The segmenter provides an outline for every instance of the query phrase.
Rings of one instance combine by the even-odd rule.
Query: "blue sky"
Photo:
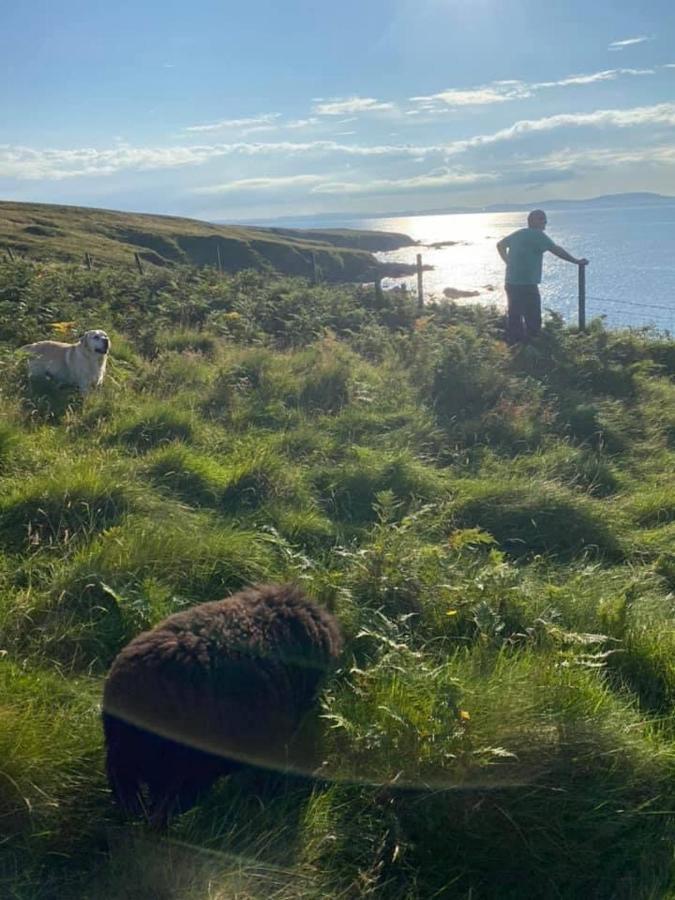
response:
[[[4,10],[0,44],[0,195],[5,199],[66,203],[228,220],[308,214],[417,210],[640,190],[675,194],[675,4],[670,0],[550,0],[341,0],[251,0],[247,2],[146,0],[33,0]]]

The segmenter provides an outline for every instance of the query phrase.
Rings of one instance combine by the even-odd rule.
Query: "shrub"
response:
[[[298,392],[298,405],[309,412],[314,411],[320,411],[324,413],[335,413],[347,404],[349,399],[350,371],[349,361],[324,351],[317,354],[308,360],[308,370]]]
[[[480,335],[468,326],[456,326],[448,329],[442,355],[437,365],[431,390],[431,400],[439,421],[446,426],[461,425],[466,420],[476,419],[493,406],[497,399],[506,390],[508,350],[505,344],[495,341],[486,335]]]

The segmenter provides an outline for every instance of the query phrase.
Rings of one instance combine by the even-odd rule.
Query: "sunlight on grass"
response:
[[[20,898],[225,898],[428,897],[654,898],[667,896],[674,875],[672,849],[675,801],[674,431],[673,341],[594,327],[578,335],[551,318],[538,341],[513,352],[496,311],[434,302],[419,314],[411,297],[251,272],[225,277],[213,269],[128,272],[0,260],[0,894]],[[125,642],[174,612],[268,580],[293,580],[338,616],[346,639],[345,655],[304,727],[316,736],[316,771],[284,774],[245,770],[224,780],[162,837],[125,820],[112,803],[104,777],[99,708],[102,677]],[[54,323],[93,321],[114,335],[110,375],[103,388],[85,399],[51,385],[30,385],[16,347],[53,332]]]

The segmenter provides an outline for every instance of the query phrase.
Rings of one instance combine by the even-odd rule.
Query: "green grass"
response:
[[[609,560],[623,557],[623,551],[616,527],[612,528],[607,521],[609,501],[603,506],[589,498],[577,495],[555,484],[532,480],[524,482],[483,478],[456,482],[457,497],[453,510],[453,518],[460,527],[478,527],[492,534],[504,549],[515,555],[550,554],[567,558],[596,552]],[[618,511],[612,511],[612,518],[619,520]]]
[[[418,317],[412,299],[252,272],[222,277],[212,269],[94,270],[22,261],[0,265],[0,895],[21,900],[107,898],[393,898],[665,898],[673,896],[675,819],[675,556],[673,343],[641,334],[608,333],[596,325],[580,336],[553,318],[533,345],[509,349],[496,312],[434,303]],[[247,772],[223,781],[161,838],[122,818],[105,784],[99,706],[104,673],[125,642],[171,613],[263,580],[296,580],[340,618],[347,643],[342,665],[323,692],[313,727],[319,736],[317,779]],[[114,337],[109,379],[102,390],[85,399],[50,385],[31,385],[14,349],[29,340],[51,336],[62,321],[107,328]],[[178,239],[167,231],[152,252],[169,252]]]
[[[57,467],[32,478],[23,480],[21,484],[7,490],[0,503],[0,546],[17,551],[26,551],[88,538],[118,521],[135,503],[133,485],[128,482],[129,475],[103,454],[96,458],[62,460]]]
[[[416,460],[410,452],[384,452],[365,447],[353,446],[346,459],[337,465],[317,468],[311,477],[317,490],[324,499],[325,508],[339,521],[358,524],[374,521],[377,515],[376,504],[378,493],[390,490],[395,498],[406,505],[416,499],[425,500],[441,500],[448,489],[442,474]]]
[[[138,412],[132,412],[118,422],[115,428],[111,430],[110,440],[130,448],[142,452],[162,444],[166,444],[175,440],[189,440],[193,438],[194,427],[192,418],[188,412],[176,409],[171,403],[149,402],[146,407]]]

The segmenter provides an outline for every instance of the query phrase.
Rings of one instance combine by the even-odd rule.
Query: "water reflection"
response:
[[[603,315],[610,327],[653,325],[662,330],[675,331],[675,268],[672,264],[672,249],[675,238],[675,207],[577,208],[549,211],[548,235],[574,255],[591,259],[587,275],[587,314],[589,319]],[[441,297],[446,287],[479,293],[465,302],[505,305],[503,287],[504,267],[494,246],[500,238],[526,224],[527,211],[495,213],[455,214],[355,220],[349,223],[352,227],[404,232],[421,244],[381,255],[383,259],[414,264],[417,253],[422,253],[424,263],[436,267],[424,275],[425,295]],[[545,253],[542,292],[543,308],[557,310],[569,323],[577,320],[577,268]],[[411,288],[416,289],[415,277],[406,280]],[[446,242],[458,242],[451,245],[432,247]]]
[[[372,229],[402,232],[419,241],[421,246],[404,248],[379,255],[382,260],[414,263],[417,252],[422,254],[424,263],[434,266],[433,271],[424,273],[425,294],[441,297],[445,288],[478,292],[478,301],[503,304],[503,292],[504,266],[496,251],[496,241],[523,225],[524,214],[511,213],[446,215],[368,220],[367,227]],[[411,288],[417,285],[413,277],[405,280]],[[389,284],[401,283],[390,280]]]

